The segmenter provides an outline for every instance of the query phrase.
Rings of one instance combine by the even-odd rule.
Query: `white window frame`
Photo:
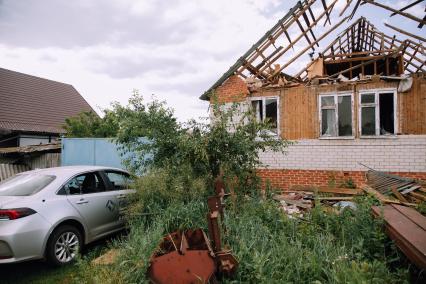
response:
[[[262,111],[264,115],[263,117],[263,121],[265,120],[266,116],[266,106],[265,101],[268,99],[276,99],[277,101],[277,133],[275,135],[279,136],[281,135],[280,122],[280,111],[281,107],[280,102],[280,97],[278,96],[261,96],[259,97],[251,97],[248,99],[250,104],[250,108],[252,105],[252,101],[256,101],[261,100],[262,102]]]
[[[358,106],[358,118],[359,132],[360,138],[379,138],[392,137],[396,137],[398,130],[398,117],[397,112],[398,114],[397,105],[398,107],[397,100],[397,92],[396,88],[386,88],[382,89],[373,89],[361,90],[359,91]],[[394,134],[380,134],[380,105],[379,94],[381,93],[393,93],[394,113]],[[362,107],[372,107],[375,106],[375,135],[362,135]],[[363,94],[375,94],[375,103],[361,104],[361,98]]]
[[[353,92],[331,92],[329,93],[322,93],[319,95],[318,102],[319,129],[319,138],[322,139],[354,139],[355,137],[355,129],[354,106],[354,96]],[[351,113],[352,131],[352,135],[350,136],[339,136],[338,129],[338,97],[340,97],[341,96],[351,96]],[[335,106],[332,108],[327,108],[330,109],[335,109],[336,129],[337,136],[334,136],[322,135],[322,110],[321,101],[322,97],[334,97],[334,102]]]

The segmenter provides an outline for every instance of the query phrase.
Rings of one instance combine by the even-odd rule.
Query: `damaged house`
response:
[[[398,10],[384,5],[384,1],[358,0],[353,1],[335,0],[309,0],[298,3],[273,27],[241,57],[230,68],[200,99],[227,104],[237,103],[254,109],[259,120],[267,119],[274,124],[274,135],[297,142],[290,146],[286,155],[266,151],[259,154],[265,167],[258,170],[262,177],[269,179],[274,186],[285,189],[295,185],[339,185],[349,182],[357,184],[365,183],[365,174],[367,167],[408,177],[426,180],[426,55],[424,38],[401,29],[389,23],[404,20],[421,32],[426,21],[406,12],[406,10],[415,6],[424,11],[424,2],[416,1]],[[368,7],[389,20],[385,27],[398,35],[384,33],[363,16],[356,17],[362,7]]]

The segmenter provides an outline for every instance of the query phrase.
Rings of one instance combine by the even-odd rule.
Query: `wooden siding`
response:
[[[354,84],[346,84],[315,86],[299,86],[291,88],[276,88],[262,89],[249,95],[255,97],[263,96],[280,97],[280,128],[282,137],[290,140],[305,139],[314,139],[319,137],[319,127],[318,96],[325,93],[348,92],[354,95],[354,103],[353,120],[355,132],[355,137],[359,137],[358,114],[359,91],[373,89],[398,88],[398,81],[381,81],[377,82],[373,82]],[[410,91],[397,94],[397,125],[398,134],[426,134],[426,80],[422,75],[413,78],[413,85]]]

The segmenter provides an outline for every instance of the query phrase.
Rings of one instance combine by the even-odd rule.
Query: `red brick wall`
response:
[[[288,189],[294,185],[304,185],[327,186],[334,180],[335,185],[338,186],[346,180],[351,179],[354,181],[357,186],[366,183],[365,171],[338,171],[316,170],[303,170],[281,169],[258,169],[258,174],[266,183],[267,179],[273,187],[281,189]],[[400,176],[420,179],[426,181],[426,172],[413,173],[409,172],[405,172],[392,173]]]
[[[245,100],[245,98],[249,93],[247,86],[243,79],[242,79],[237,75],[233,75],[226,80],[222,85],[215,90],[214,96],[209,100],[212,102],[225,103],[236,102],[240,102]]]

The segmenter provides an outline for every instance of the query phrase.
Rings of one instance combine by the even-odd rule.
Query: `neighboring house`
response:
[[[315,185],[340,184],[351,179],[357,184],[365,183],[366,166],[382,171],[392,172],[404,176],[426,180],[426,65],[425,40],[421,37],[404,32],[408,37],[404,40],[382,33],[364,18],[358,19],[334,37],[322,52],[310,54],[312,60],[299,60],[309,51],[341,25],[347,18],[329,17],[337,0],[325,6],[324,1],[301,1],[239,59],[200,99],[227,104],[239,103],[243,108],[252,107],[260,120],[270,119],[274,126],[273,130],[277,136],[298,142],[289,147],[287,156],[266,151],[259,154],[265,167],[258,170],[261,176],[270,180],[273,185],[284,189],[296,185]],[[323,24],[337,19],[337,24],[324,30]],[[287,74],[288,70],[300,70],[292,75]],[[301,41],[306,40],[306,45],[300,45]],[[350,16],[356,13],[357,5]],[[316,30],[317,25],[321,19],[320,27]]]
[[[72,85],[41,78],[1,68],[0,69],[0,148],[5,147],[17,147],[50,143],[54,142],[65,132],[62,126],[65,122],[65,118],[78,115],[81,111],[94,111],[91,107],[77,91]]]

